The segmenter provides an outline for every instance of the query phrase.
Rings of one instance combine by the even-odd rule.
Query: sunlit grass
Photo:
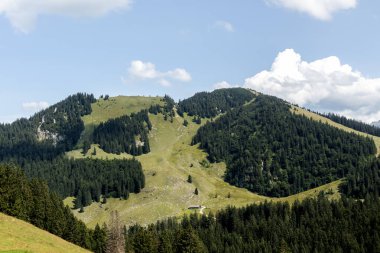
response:
[[[48,253],[85,252],[90,252],[49,233],[21,220],[0,213],[0,252],[25,253],[25,252],[32,253],[30,252],[41,253]]]

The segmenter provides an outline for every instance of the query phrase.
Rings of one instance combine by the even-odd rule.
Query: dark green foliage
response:
[[[14,157],[23,157],[27,159],[51,159],[64,152],[73,148],[77,143],[84,128],[85,127],[80,117],[91,113],[91,103],[95,102],[94,96],[85,94],[78,93],[36,114],[29,119],[21,119],[16,121],[11,124],[0,124],[0,160],[5,160]]]
[[[147,110],[143,110],[138,113],[132,113],[131,116],[126,115],[100,124],[93,132],[93,142],[99,144],[102,149],[107,152],[119,154],[123,152],[133,155],[141,155],[150,152],[148,134],[152,127],[149,119]]]
[[[340,187],[341,192],[348,196],[364,199],[368,194],[380,196],[380,158],[376,159],[373,159],[369,161],[363,161],[359,163],[359,165],[349,172],[344,183]]]
[[[240,88],[231,88],[229,89],[219,89],[212,92],[203,92],[197,93],[193,96],[178,103],[178,108],[177,112],[181,117],[186,112],[190,116],[194,116],[196,115],[205,118],[205,117],[210,118],[214,117],[221,113],[225,112],[232,108],[240,106],[253,99],[255,96],[252,92],[246,89]]]
[[[153,114],[156,115],[159,113],[162,113],[163,110],[162,107],[158,104],[154,105],[151,105],[149,109],[148,108],[148,112]]]
[[[188,175],[187,183],[188,181],[188,183],[192,183],[192,176],[190,175]]]
[[[24,162],[23,168],[28,176],[34,178],[42,178],[48,182],[50,189],[56,192],[63,197],[76,196],[75,207],[80,208],[88,205],[95,201],[100,202],[100,195],[127,199],[130,192],[137,193],[145,186],[145,179],[140,162],[134,159],[124,160],[109,160],[87,159],[68,159],[63,157],[59,157],[50,161],[34,161]]]
[[[230,183],[239,187],[243,187],[258,193],[271,196],[285,196],[296,193],[325,184],[334,180],[344,177],[357,166],[360,159],[365,159],[375,154],[376,148],[372,139],[345,132],[329,125],[314,121],[302,116],[291,113],[287,103],[274,97],[259,95],[254,102],[242,107],[230,111],[216,120],[201,127],[193,139],[193,144],[200,143],[200,147],[208,152],[208,159],[212,162],[226,161],[227,167],[225,180]]]
[[[87,228],[84,223],[75,218],[69,208],[64,206],[62,200],[54,193],[49,192],[49,188],[45,182],[36,179],[28,180],[21,170],[15,166],[6,164],[0,164],[0,212],[7,214],[26,221],[38,227],[80,246],[96,252],[102,252],[105,244],[105,231],[97,227],[94,231]]]
[[[192,120],[192,122],[196,123],[197,124],[201,124],[201,117],[199,116],[194,116]]]
[[[199,189],[195,188],[194,194],[197,195],[199,194],[198,190]]]
[[[158,113],[162,113],[164,115],[164,119],[165,121],[168,120],[169,117],[172,124],[173,120],[173,119],[175,115],[174,109],[175,105],[175,104],[174,100],[168,95],[165,95],[163,99],[162,97],[162,101],[164,101],[164,106],[158,105],[158,104],[150,106],[150,107],[147,112],[157,115]]]
[[[380,227],[380,202],[378,198],[368,198],[363,202],[344,198],[338,201],[331,202],[322,196],[315,199],[308,199],[302,202],[296,202],[290,207],[288,203],[265,203],[258,205],[250,205],[244,208],[236,208],[230,207],[217,213],[216,215],[199,215],[195,214],[185,218],[179,223],[175,218],[159,222],[146,228],[130,228],[127,235],[128,241],[132,246],[136,242],[140,242],[149,235],[149,239],[152,253],[163,247],[168,248],[176,252],[232,252],[236,253],[243,252],[356,252],[380,252],[380,239],[379,235]]]
[[[183,124],[186,128],[188,125],[188,121],[185,119],[183,123]]]
[[[380,138],[380,128],[375,126],[371,125],[352,119],[347,118],[343,116],[331,113],[327,113],[329,114],[320,114],[323,116],[330,119],[335,122],[343,125],[358,131],[370,134],[375,136],[379,136]]]

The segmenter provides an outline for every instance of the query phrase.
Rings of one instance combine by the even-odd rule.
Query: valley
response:
[[[177,115],[172,122],[165,121],[162,114],[154,115],[149,115],[153,127],[149,137],[151,152],[135,158],[141,162],[146,179],[146,187],[138,194],[131,194],[128,200],[121,200],[113,198],[108,199],[106,205],[95,202],[89,206],[85,207],[83,213],[79,213],[79,209],[74,211],[75,215],[90,227],[94,227],[97,223],[101,224],[108,221],[111,211],[117,210],[123,222],[127,225],[139,224],[146,225],[162,219],[174,216],[178,217],[193,212],[187,208],[193,205],[201,205],[206,207],[205,212],[214,212],[230,205],[237,207],[267,201],[283,201],[292,203],[296,200],[300,200],[317,195],[322,191],[326,192],[332,190],[331,198],[339,198],[338,187],[340,180],[297,194],[281,198],[272,198],[258,195],[245,189],[233,186],[222,180],[227,166],[223,163],[212,163],[207,166],[202,166],[201,162],[206,160],[207,154],[195,146],[191,146],[191,140],[201,125],[195,124],[188,115],[182,118]],[[119,155],[106,153],[94,144],[85,156],[78,150],[67,152],[67,156],[77,159],[86,158],[115,159],[132,158],[128,153]],[[121,107],[129,108],[129,102],[123,99],[124,103],[117,98],[111,98],[109,102],[104,101],[100,102],[106,107],[107,103],[117,105],[113,110],[121,112]],[[109,118],[109,114],[102,111],[95,111],[85,118],[93,117],[103,121]],[[188,174],[192,176],[193,181],[190,185],[187,181]],[[72,206],[72,198],[67,198],[65,203]],[[186,127],[182,125],[185,118],[190,124]],[[93,148],[96,148],[96,155],[91,155]],[[194,194],[195,187],[199,190],[199,195]],[[136,111],[145,107],[135,107]],[[136,104],[136,98],[133,98],[132,102]],[[140,99],[146,102],[146,97]],[[203,125],[207,119],[202,119]]]

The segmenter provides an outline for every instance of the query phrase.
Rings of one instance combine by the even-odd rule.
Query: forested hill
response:
[[[361,132],[380,137],[380,127],[375,126],[373,125],[367,124],[363,122],[352,119],[347,118],[343,116],[332,113],[328,113],[326,114],[321,114],[322,116],[327,118],[335,122],[353,129]]]
[[[253,92],[249,90],[241,88],[231,88],[229,89],[218,89],[211,92],[203,92],[197,93],[193,96],[178,103],[178,107],[177,111],[179,115],[184,115],[182,114],[186,112],[190,116],[197,116],[210,118],[214,117],[231,109],[242,105],[252,100],[256,96]]]
[[[28,119],[18,120],[11,124],[0,124],[0,162],[11,162],[19,165],[25,172],[28,177],[46,180],[52,191],[58,193],[60,197],[67,197],[72,196],[76,197],[76,207],[80,208],[100,199],[100,196],[122,198],[127,199],[130,192],[137,193],[144,187],[145,180],[141,165],[138,161],[133,159],[116,161],[112,160],[107,161],[99,160],[71,160],[65,157],[64,153],[74,148],[78,142],[85,128],[82,116],[90,114],[92,110],[92,105],[96,100],[93,95],[78,93],[36,114]],[[140,129],[145,130],[144,120],[149,121],[146,111],[135,115],[137,119],[125,127],[129,128],[123,134],[128,134],[129,140],[133,141],[133,150],[139,151],[134,142],[134,136]],[[111,128],[113,140],[120,141],[126,140],[117,135],[116,129]],[[147,134],[144,130],[141,134],[142,138],[147,138]],[[143,151],[149,148],[148,141]],[[129,133],[132,128],[136,130]],[[103,144],[104,138],[99,143]],[[98,133],[103,131],[99,129]]]
[[[325,124],[308,119],[304,116],[296,115],[290,112],[290,105],[284,101],[274,97],[263,95],[258,95],[254,102],[230,111],[213,122],[208,123],[199,129],[193,140],[193,144],[200,143],[200,147],[208,152],[210,161],[225,161],[227,165],[225,180],[230,183],[239,187],[243,187],[258,193],[271,196],[285,196],[307,190],[343,177],[356,168],[359,161],[374,155],[377,150],[372,139],[346,132]]]
[[[51,159],[63,152],[72,149],[79,139],[80,135],[84,128],[81,116],[91,113],[91,104],[96,100],[92,95],[78,93],[36,114],[28,119],[21,119],[16,121],[11,124],[0,124],[0,161],[12,157],[27,157],[31,159]]]

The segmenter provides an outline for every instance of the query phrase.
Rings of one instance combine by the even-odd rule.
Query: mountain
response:
[[[54,252],[59,253],[74,252],[72,253],[90,252],[64,240],[59,237],[49,233],[26,222],[10,216],[0,213],[0,252],[30,252],[49,253]]]
[[[27,119],[22,119],[11,124],[0,125],[0,157],[3,162],[11,162],[20,166],[28,177],[46,180],[48,187],[73,208],[72,212],[90,228],[108,221],[113,211],[119,211],[121,221],[128,226],[136,224],[147,225],[166,218],[192,213],[192,206],[202,213],[215,213],[230,205],[241,207],[254,203],[262,203],[266,201],[293,203],[311,197],[323,195],[336,200],[343,194],[352,197],[365,198],[367,193],[374,194],[379,192],[378,165],[374,160],[380,149],[380,137],[370,128],[357,122],[348,122],[319,114],[294,106],[283,100],[241,88],[232,88],[199,93],[176,104],[169,96],[159,97],[103,97],[96,100],[92,95],[80,94],[74,95]]]
[[[344,177],[352,169],[356,167],[358,161],[375,155],[377,151],[373,139],[351,134],[325,124],[313,121],[304,116],[298,115],[291,112],[291,106],[284,101],[274,97],[259,94],[252,103],[227,113],[214,121],[207,124],[200,128],[194,137],[192,143],[197,144],[208,153],[208,159],[212,162],[219,162],[223,161],[227,164],[226,181],[236,186],[245,188],[263,195],[279,197],[304,191]]]

